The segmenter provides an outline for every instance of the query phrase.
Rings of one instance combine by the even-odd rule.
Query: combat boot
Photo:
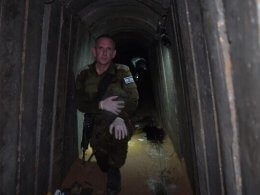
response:
[[[121,190],[121,176],[119,168],[110,168],[107,173],[107,195],[115,195],[119,194],[119,193]]]

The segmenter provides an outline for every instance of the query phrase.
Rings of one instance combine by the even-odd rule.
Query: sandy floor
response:
[[[170,139],[167,136],[163,143],[164,144],[154,144],[147,140],[144,133],[140,133],[135,135],[134,135],[129,144],[129,148],[128,157],[125,165],[122,169],[123,187],[121,194],[124,195],[134,195],[165,194],[187,195],[191,195],[192,193],[191,189],[184,166],[178,159],[176,154],[173,149]]]
[[[129,143],[128,157],[125,166],[121,169],[122,177],[122,190],[120,195],[191,195],[192,191],[187,176],[184,164],[179,161],[169,138],[167,137],[162,144],[154,144],[147,140],[144,133],[139,133],[134,135]],[[94,194],[104,194],[106,179],[105,174],[100,171],[95,162],[95,158],[93,158],[91,163],[86,163],[84,166],[79,160],[72,168],[69,174],[70,176],[65,179],[63,186],[70,185],[75,181],[80,181],[82,186],[86,185],[91,186],[94,190]],[[87,156],[89,156],[90,151],[88,151]]]

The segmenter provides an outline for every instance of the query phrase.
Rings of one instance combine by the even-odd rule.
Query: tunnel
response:
[[[178,160],[185,169],[193,194],[210,195],[251,195],[260,193],[260,54],[260,0],[196,0],[192,1],[186,0],[44,0],[40,1],[32,0],[19,1],[15,0],[1,0],[0,5],[0,116],[0,194],[36,194],[52,194],[62,183],[75,159],[81,156],[80,143],[82,131],[83,114],[76,109],[75,80],[78,73],[94,60],[91,51],[98,36],[102,34],[109,34],[115,39],[117,52],[115,62],[127,65],[134,75],[135,67],[132,59],[137,58],[145,58],[146,66],[144,83],[139,85],[140,100],[135,121],[140,120],[137,116],[144,117],[143,110],[153,118],[166,133]]]

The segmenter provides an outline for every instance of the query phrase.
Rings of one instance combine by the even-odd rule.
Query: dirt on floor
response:
[[[139,133],[134,135],[129,143],[128,155],[126,163],[121,169],[122,179],[122,190],[119,195],[192,195],[192,189],[187,174],[184,161],[179,159],[173,148],[170,140],[166,135],[166,137],[162,144],[156,144],[148,141],[144,133]],[[105,194],[106,184],[106,174],[99,169],[95,161],[94,157],[91,162],[85,162],[84,165],[80,159],[76,160],[63,182],[62,187],[64,189],[71,189],[75,190],[70,194],[80,194],[80,190],[86,189],[90,189],[93,191],[85,194]],[[89,150],[87,156],[92,152]]]

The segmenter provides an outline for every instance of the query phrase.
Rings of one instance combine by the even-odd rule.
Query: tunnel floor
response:
[[[126,164],[121,168],[122,180],[122,190],[120,195],[166,195],[191,195],[192,193],[191,187],[187,175],[184,163],[180,161],[173,149],[171,142],[168,136],[166,136],[162,144],[155,143],[147,140],[145,132],[136,132],[133,136],[129,143],[129,149]],[[100,171],[95,162],[95,158],[91,158],[91,162],[89,162],[83,166],[79,160],[69,174],[71,176],[64,179],[63,188],[72,184],[71,180],[80,180],[93,189],[93,192],[88,194],[104,194],[106,181],[105,175]],[[91,154],[90,149],[87,153],[87,157]]]
[[[185,169],[183,165],[179,160],[176,154],[173,149],[170,139],[166,136],[162,144],[153,143],[146,139],[145,133],[141,133],[135,134],[129,143],[129,151],[127,160],[125,165],[122,169],[123,186],[122,195],[134,194],[138,195],[145,194],[150,195],[148,194],[165,195],[163,194],[172,195],[188,195],[192,194],[191,188],[188,179]]]

